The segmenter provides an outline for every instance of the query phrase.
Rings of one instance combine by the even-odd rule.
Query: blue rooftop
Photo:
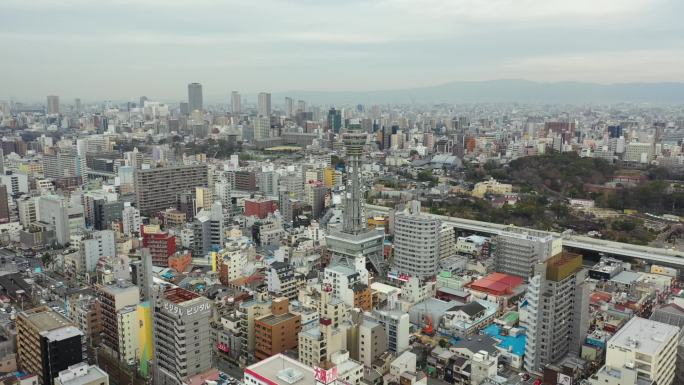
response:
[[[526,335],[524,334],[517,336],[504,336],[500,334],[501,330],[500,325],[492,324],[481,330],[483,333],[502,342],[497,345],[505,350],[509,350],[509,346],[513,353],[519,356],[523,356],[525,352],[526,339]]]

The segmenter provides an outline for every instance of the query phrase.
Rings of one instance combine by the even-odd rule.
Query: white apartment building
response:
[[[608,341],[606,355],[605,368],[614,368],[619,369],[635,370],[637,379],[642,379],[662,385],[673,385],[676,360],[676,352],[681,328],[671,325],[638,317],[634,317]]]

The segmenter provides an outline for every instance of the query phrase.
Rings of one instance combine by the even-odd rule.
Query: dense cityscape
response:
[[[684,385],[684,27],[683,0],[111,0],[0,0],[0,357],[0,385]]]
[[[684,264],[681,217],[684,212],[684,112],[682,108],[633,104],[568,106],[521,104],[377,104],[329,105],[289,97],[275,101],[267,91],[247,98],[234,90],[224,104],[205,105],[201,83],[187,84],[187,100],[169,104],[144,97],[128,102],[65,100],[54,94],[41,103],[0,102],[2,158],[0,166],[1,322],[0,365],[4,384],[310,385],[451,384],[571,384],[684,384],[684,290],[679,288]]]

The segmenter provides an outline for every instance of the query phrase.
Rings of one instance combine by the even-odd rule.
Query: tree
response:
[[[448,345],[449,344],[447,340],[443,338],[441,339],[440,339],[438,343],[441,348],[446,348]]]
[[[48,266],[52,264],[53,260],[53,258],[51,254],[47,252],[46,252],[42,254],[41,259],[43,266],[47,268]]]

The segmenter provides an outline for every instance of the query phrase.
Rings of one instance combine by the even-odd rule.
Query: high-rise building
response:
[[[299,289],[304,285],[304,277],[295,271],[295,267],[287,262],[276,261],[269,265],[266,271],[266,281],[269,292],[274,294],[279,297],[284,297],[293,300],[297,300]]]
[[[149,215],[166,209],[176,205],[177,192],[195,188],[208,186],[207,164],[174,166],[159,168],[143,169],[135,170],[134,177],[135,182],[136,198],[138,207],[142,214]]]
[[[141,96],[139,99],[139,108],[143,108],[145,107],[145,103],[149,100],[148,97],[145,96]]]
[[[297,103],[297,112],[305,113],[306,111],[306,102],[303,100],[298,100]]]
[[[185,116],[189,116],[191,111],[190,108],[190,106],[188,102],[180,102],[179,105],[179,111],[180,115]]]
[[[7,186],[7,191],[8,195],[15,196],[22,194],[27,194],[29,191],[28,175],[9,171],[6,173],[0,173],[0,183]]]
[[[57,244],[64,245],[70,241],[70,232],[69,219],[67,213],[67,204],[61,197],[54,195],[50,195],[46,196],[40,196],[38,203],[38,220],[54,227]]]
[[[294,113],[294,102],[292,98],[290,97],[286,97],[285,100],[285,108],[286,116],[289,117],[293,117]]]
[[[258,103],[257,114],[260,116],[270,116],[271,112],[271,93],[261,92],[258,95]]]
[[[384,310],[375,310],[372,314],[375,320],[383,326],[385,330],[387,338],[388,351],[392,352],[396,356],[397,356],[410,347],[409,342],[409,314],[403,311],[394,309],[388,309]]]
[[[387,339],[387,334],[383,325],[374,318],[372,317],[364,317],[359,326],[358,358],[365,366],[372,367],[372,363],[382,354],[388,350]]]
[[[346,339],[348,328],[347,320],[349,315],[349,307],[337,298],[333,297],[332,289],[329,285],[325,285],[320,294],[320,299],[318,306],[320,316],[318,322],[315,322],[313,326],[308,326],[299,333],[299,340],[298,344],[299,358],[302,362],[310,366],[319,366],[322,362],[329,361],[333,353],[347,349],[347,343]],[[384,337],[384,328],[382,331]],[[387,350],[385,345],[384,351]],[[363,345],[367,347],[370,345]]]
[[[74,109],[77,114],[79,114],[83,111],[82,102],[80,98],[76,98],[75,100]]]
[[[254,121],[254,140],[261,140],[266,139],[270,137],[270,133],[271,125],[269,116],[259,115],[261,116],[256,117]]]
[[[437,271],[440,252],[440,240],[441,224],[439,220],[420,213],[420,201],[411,201],[405,209],[394,214],[394,261],[392,269],[399,273],[420,277],[427,277],[435,275]]]
[[[62,315],[45,306],[41,306],[18,313],[16,321],[16,343],[18,368],[24,372],[38,375],[40,385],[50,385],[60,372],[67,369],[73,365],[83,362],[86,357],[83,341],[84,335],[77,327]]]
[[[495,265],[496,271],[528,278],[532,277],[534,274],[535,265],[540,262],[544,262],[551,257],[558,254],[562,251],[562,239],[544,232],[510,226],[492,239],[492,247],[495,258]]]
[[[582,268],[582,255],[563,252],[535,266],[535,275],[531,278],[526,297],[528,305],[523,309],[526,313],[523,324],[526,328],[527,340],[525,351],[525,367],[527,371],[541,372],[545,365],[560,362],[569,352],[578,356],[589,327],[589,307],[588,300],[591,290],[586,282],[587,270]]]
[[[26,228],[33,222],[37,220],[36,203],[37,198],[26,195],[22,195],[17,201],[17,207],[19,216],[19,220],[22,226]]]
[[[86,175],[86,161],[85,156],[81,156],[75,151],[68,151],[64,152],[59,152],[55,154],[49,154],[43,155],[43,171],[45,178],[51,178],[57,180],[73,180],[74,184],[78,185],[82,184]]]
[[[211,368],[212,362],[211,358],[213,347],[212,330],[210,324],[212,308],[212,302],[205,297],[190,291],[178,287],[164,290],[154,302],[154,348],[155,384],[162,385],[181,385],[184,378],[204,372]]]
[[[215,202],[210,209],[203,209],[197,214],[193,223],[194,239],[194,243],[193,256],[200,257],[206,255],[212,248],[216,247],[220,248],[223,244],[225,240],[223,210],[220,202]]]
[[[140,292],[138,287],[127,281],[117,281],[119,282],[102,285],[98,285],[97,289],[100,300],[101,307],[103,334],[103,343],[110,351],[112,355],[118,357],[120,361],[128,363],[135,362],[136,356],[136,350],[138,343],[138,330],[137,307],[139,303]]]
[[[48,95],[50,96],[47,96],[47,114],[59,114],[60,110],[59,109],[59,96],[52,95]]]
[[[232,91],[231,94],[231,110],[233,114],[239,114],[242,112],[241,103],[241,96],[239,92],[237,91]]]
[[[124,202],[124,207],[122,213],[123,233],[128,236],[134,236],[135,234],[139,234],[142,223],[141,219],[140,212],[135,206],[131,206],[130,202]]]
[[[339,133],[341,129],[342,125],[342,117],[341,110],[336,110],[335,108],[331,108],[328,113],[327,120],[327,129],[334,133]]]
[[[174,235],[170,235],[167,231],[161,231],[158,226],[148,225],[150,226],[143,226],[141,231],[143,240],[143,246],[148,249],[151,256],[151,261],[154,266],[168,267],[168,258],[176,252],[176,238]]]
[[[116,244],[114,231],[110,230],[104,230],[102,231],[95,231],[89,234],[89,238],[82,240],[80,245],[81,261],[81,268],[83,272],[94,272],[100,258],[105,257],[116,257]]]
[[[0,223],[6,223],[10,222],[10,217],[9,206],[7,186],[1,183],[0,188]]]
[[[343,199],[344,211],[342,231],[332,231],[325,240],[332,257],[332,265],[340,264],[354,269],[356,259],[360,254],[372,264],[377,273],[382,275],[387,272],[387,265],[383,255],[384,230],[378,229],[367,229],[365,219],[363,215],[362,199],[363,195],[360,171],[363,148],[366,142],[367,134],[361,131],[359,120],[350,121],[349,130],[342,136],[348,161],[347,165],[347,179],[345,187],[346,191]]]
[[[255,340],[255,320],[261,317],[270,314],[271,310],[271,301],[266,293],[257,293],[252,300],[242,302],[239,306],[238,314],[240,318],[241,354],[241,363],[254,362]]]
[[[606,384],[612,385],[635,384],[645,384],[674,385],[677,344],[680,334],[679,327],[635,316],[619,330],[613,336],[607,343],[605,365],[589,380],[593,385]]]
[[[189,112],[191,113],[196,110],[203,111],[203,103],[202,88],[201,84],[197,83],[189,83],[188,86],[188,98]]]

